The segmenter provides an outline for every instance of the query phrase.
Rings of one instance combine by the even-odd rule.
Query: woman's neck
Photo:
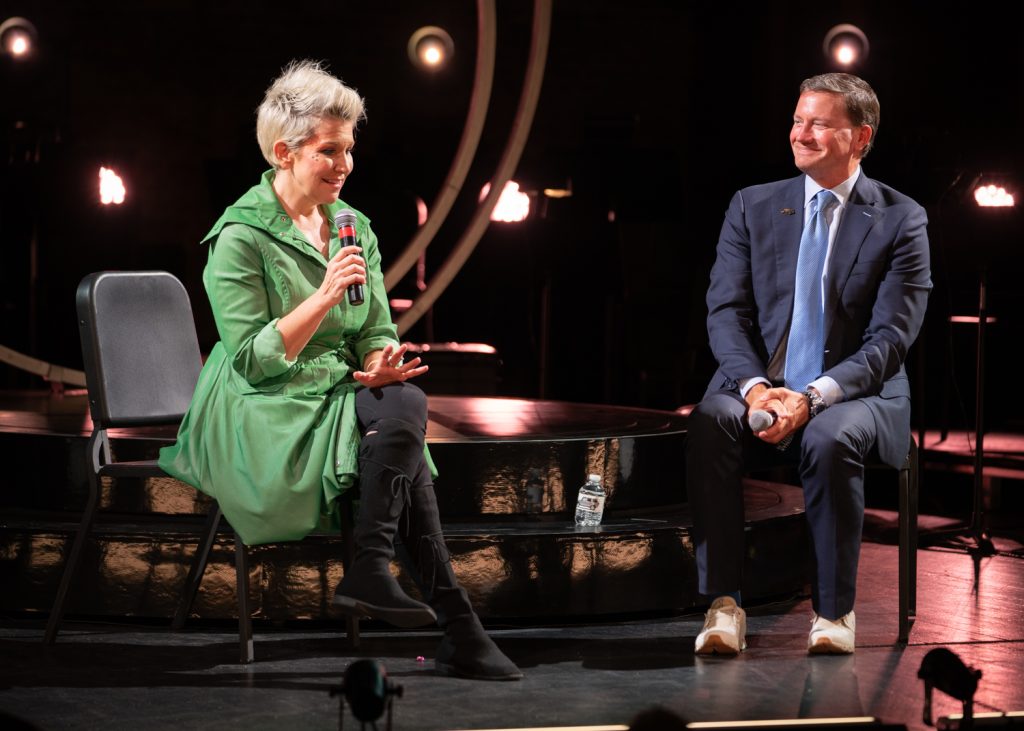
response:
[[[275,176],[272,185],[273,189],[286,213],[294,220],[301,221],[319,220],[318,204],[306,197],[291,184],[287,172],[280,169]]]

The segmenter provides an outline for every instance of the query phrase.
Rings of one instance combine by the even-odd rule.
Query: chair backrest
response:
[[[190,300],[182,283],[170,273],[159,271],[109,271],[90,274],[82,280],[77,290],[76,305],[91,415],[96,428],[180,422],[190,403],[202,364]]]

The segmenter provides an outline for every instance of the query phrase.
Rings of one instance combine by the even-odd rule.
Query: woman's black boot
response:
[[[441,529],[433,486],[425,462],[410,490],[408,532],[403,534],[403,542],[419,573],[424,594],[437,613],[439,626],[445,631],[435,658],[435,668],[442,674],[482,680],[519,680],[524,674],[497,646],[485,631],[469,600],[467,593],[459,584],[453,569]]]
[[[347,614],[372,617],[400,627],[417,627],[433,623],[437,619],[434,610],[406,594],[390,571],[399,519],[408,503],[411,478],[423,460],[422,446],[423,438],[422,429],[400,419],[380,419],[364,436],[360,446],[360,502],[355,529],[356,554],[351,570],[346,570],[332,601]]]

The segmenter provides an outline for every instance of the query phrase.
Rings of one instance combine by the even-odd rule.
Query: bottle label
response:
[[[584,494],[579,496],[578,501],[578,509],[599,513],[603,512],[605,498],[602,496]]]

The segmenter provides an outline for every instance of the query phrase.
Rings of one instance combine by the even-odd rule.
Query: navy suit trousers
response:
[[[700,592],[711,597],[740,590],[745,552],[742,478],[749,469],[789,463],[797,468],[804,494],[806,518],[810,526],[816,570],[812,598],[815,612],[833,621],[853,610],[864,512],[864,463],[875,447],[877,432],[875,420],[865,404],[857,400],[834,404],[806,424],[784,453],[754,437],[746,422],[747,406],[736,393],[720,392],[708,395],[692,412],[688,421],[687,464],[687,492],[693,515]]]

